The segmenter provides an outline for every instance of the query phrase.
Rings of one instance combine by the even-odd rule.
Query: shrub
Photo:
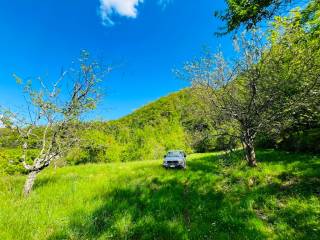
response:
[[[0,173],[3,174],[13,175],[14,174],[25,174],[26,170],[25,169],[21,163],[22,150],[15,148],[17,149],[0,148]],[[27,162],[30,162],[35,159],[36,156],[38,152],[38,150],[29,150],[27,153]]]
[[[290,151],[303,152],[307,152],[320,153],[320,128],[314,128],[316,129],[311,129],[303,131],[294,132],[289,134],[279,143],[279,147],[282,149]]]

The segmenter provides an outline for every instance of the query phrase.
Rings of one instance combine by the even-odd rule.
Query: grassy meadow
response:
[[[93,164],[67,167],[56,169],[48,169],[40,173],[31,196],[26,199],[21,196],[21,190],[26,176],[4,176],[0,178],[0,240],[13,239],[20,240],[33,239],[194,239],[319,239],[320,233],[320,156],[297,154],[268,150],[261,150],[256,153],[260,163],[256,169],[247,167],[240,154],[227,159],[221,153],[195,154],[188,157],[187,170],[166,170],[161,167],[161,161],[148,161],[123,163]]]

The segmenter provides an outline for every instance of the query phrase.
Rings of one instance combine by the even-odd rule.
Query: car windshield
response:
[[[170,157],[181,157],[182,155],[182,153],[178,152],[168,152],[167,156]]]

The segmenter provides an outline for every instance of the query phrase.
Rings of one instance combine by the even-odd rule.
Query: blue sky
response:
[[[85,49],[94,55],[113,65],[114,69],[104,83],[107,91],[107,95],[95,117],[106,119],[115,119],[125,115],[145,104],[189,85],[172,74],[172,69],[181,67],[183,63],[200,54],[203,46],[210,46],[213,50],[220,46],[227,54],[231,54],[231,43],[230,36],[219,38],[215,37],[214,32],[223,24],[213,17],[213,11],[224,8],[224,0],[102,0],[59,0],[0,0],[0,105],[20,106],[23,100],[20,89],[12,77],[13,72],[23,78],[35,78],[39,76],[46,77],[50,82],[57,78],[62,67],[67,68],[73,60],[79,56],[80,50]]]

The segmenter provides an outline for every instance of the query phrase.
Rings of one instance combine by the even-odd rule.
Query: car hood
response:
[[[184,159],[181,157],[167,157],[163,160],[168,161],[180,161]]]

